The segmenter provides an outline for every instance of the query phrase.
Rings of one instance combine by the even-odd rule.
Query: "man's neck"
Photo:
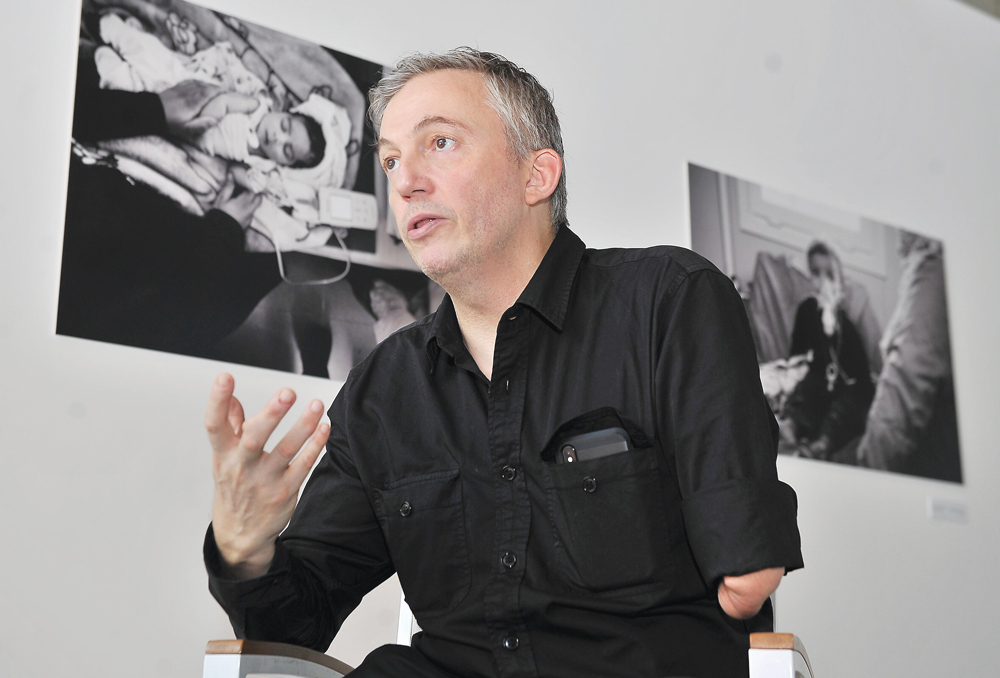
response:
[[[515,303],[533,276],[554,238],[554,231],[551,227],[534,229],[489,260],[459,279],[446,281],[443,285],[451,296],[460,328],[467,348],[486,378],[491,380],[497,328],[503,313]]]

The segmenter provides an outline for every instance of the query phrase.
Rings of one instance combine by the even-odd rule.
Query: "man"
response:
[[[436,313],[390,336],[352,372],[330,411],[331,428],[318,424],[322,408],[315,400],[271,453],[262,452],[265,441],[295,399],[285,388],[257,416],[245,421],[229,375],[220,375],[210,397],[206,423],[214,450],[215,504],[205,551],[211,587],[241,636],[326,648],[343,619],[368,591],[395,571],[422,630],[409,649],[389,645],[372,653],[355,673],[359,676],[723,676],[747,674],[748,630],[768,623],[758,612],[786,570],[801,566],[793,491],[775,479],[775,424],[762,394],[748,323],[732,284],[709,263],[685,250],[591,251],[567,227],[561,138],[550,97],[531,75],[497,56],[465,48],[443,54],[407,57],[371,93],[380,162],[386,172],[400,235],[419,265],[450,294]],[[559,464],[567,446],[594,432],[618,437],[617,453]],[[297,490],[330,432],[326,451],[292,516]]]

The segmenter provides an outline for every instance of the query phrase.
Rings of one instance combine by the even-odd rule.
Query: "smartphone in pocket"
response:
[[[631,450],[632,446],[628,433],[620,427],[613,427],[569,437],[561,444],[555,456],[555,463],[560,464],[591,460]]]

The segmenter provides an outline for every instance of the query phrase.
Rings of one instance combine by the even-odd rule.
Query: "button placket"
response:
[[[496,472],[494,483],[497,511],[496,529],[493,555],[496,565],[485,592],[486,619],[490,627],[495,656],[501,676],[532,675],[536,670],[531,645],[520,609],[519,590],[526,571],[519,559],[525,557],[531,512],[524,473],[520,466],[521,445],[520,434],[524,413],[525,383],[530,345],[531,314],[509,309],[498,326],[493,381],[497,388],[490,393],[490,441]]]

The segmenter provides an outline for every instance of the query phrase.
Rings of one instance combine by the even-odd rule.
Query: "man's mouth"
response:
[[[418,230],[428,225],[437,220],[437,217],[426,217],[428,218],[423,218],[416,221],[412,224],[410,230]]]
[[[432,229],[437,224],[444,219],[436,215],[417,215],[408,222],[407,235],[410,238],[417,238],[421,237]]]

